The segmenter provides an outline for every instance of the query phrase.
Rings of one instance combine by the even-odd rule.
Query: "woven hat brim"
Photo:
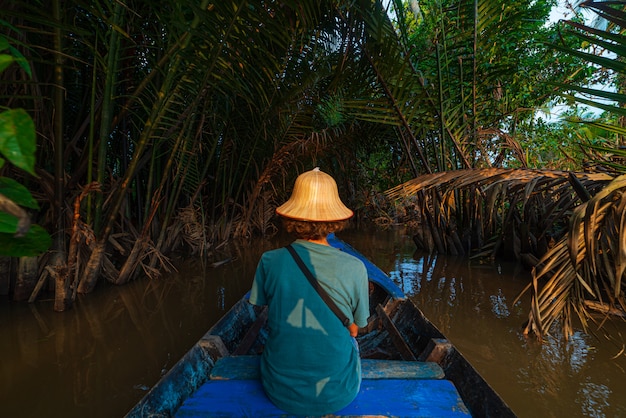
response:
[[[300,206],[289,201],[276,209],[276,213],[281,216],[297,220],[317,222],[321,222],[325,221],[329,222],[346,220],[350,218],[354,215],[353,211],[344,206],[344,209],[340,209],[336,206],[332,207],[318,207],[314,209]]]

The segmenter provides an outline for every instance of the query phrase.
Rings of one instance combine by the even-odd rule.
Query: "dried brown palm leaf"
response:
[[[561,171],[546,171],[527,169],[488,168],[460,170],[422,175],[385,192],[389,198],[398,200],[417,197],[423,200],[420,222],[429,224],[427,228],[436,236],[432,237],[438,251],[451,252],[452,247],[447,244],[459,236],[466,252],[480,250],[481,255],[489,254],[493,258],[499,253],[507,254],[516,258],[532,260],[543,256],[551,245],[566,232],[566,221],[571,211],[583,201],[574,185],[591,195],[596,193],[613,178],[606,173],[572,173]],[[495,241],[492,253],[486,252],[484,245]]]
[[[615,286],[616,290],[621,288],[621,278],[623,277],[626,270],[626,195],[622,192],[621,201],[616,211],[619,216],[619,224],[616,234],[618,238],[617,247],[617,251],[615,251],[615,278],[616,282]]]
[[[556,171],[547,171],[527,169],[484,168],[486,169],[468,169],[434,173],[423,175],[390,189],[385,193],[391,198],[399,198],[416,194],[417,192],[435,187],[446,190],[480,186],[484,190],[500,185],[504,185],[508,188],[516,189],[521,187],[525,188],[529,182],[533,182],[531,190],[538,184],[547,187],[555,187],[567,181],[570,172]],[[576,173],[577,177],[585,187],[594,182],[607,182],[614,178],[606,173],[586,173]],[[554,184],[549,183],[554,180]]]
[[[204,254],[210,245],[207,237],[207,233],[202,221],[202,212],[200,208],[192,204],[179,210],[168,232],[168,236],[164,248],[173,248],[184,243],[190,251],[191,254]]]
[[[256,231],[260,231],[262,235],[272,235],[278,230],[271,222],[274,217],[275,209],[277,205],[273,200],[273,192],[267,189],[258,196],[255,206],[256,210],[251,214],[250,221],[253,227]]]
[[[602,302],[605,298],[609,301],[606,311],[625,306],[623,279],[626,269],[625,238],[626,174],[616,178],[588,201],[576,208],[572,214],[568,236],[563,238],[554,248],[545,255],[538,266],[533,272],[533,304],[525,332],[533,332],[540,338],[549,332],[550,327],[559,317],[563,322],[563,330],[566,338],[573,332],[571,326],[572,321],[571,314],[575,312],[585,328],[593,305],[588,303],[587,299],[605,306]],[[539,282],[546,278],[546,283],[540,287]]]

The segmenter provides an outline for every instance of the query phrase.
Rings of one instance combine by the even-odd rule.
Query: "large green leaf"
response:
[[[0,193],[10,199],[15,203],[21,206],[33,209],[39,209],[39,206],[37,202],[32,196],[28,189],[16,181],[6,177],[0,177]]]
[[[7,233],[13,235],[17,231],[18,221],[17,217],[4,212],[0,212],[0,233]]]
[[[36,140],[34,123],[26,111],[22,109],[11,109],[0,113],[0,151],[11,163],[35,176],[34,168],[35,162]]]
[[[4,71],[14,60],[14,59],[11,55],[5,54],[0,54],[0,72]]]
[[[9,233],[0,233],[0,255],[13,257],[32,256],[36,256],[46,251],[51,246],[51,238],[45,229],[38,225],[32,225],[28,232],[25,236],[18,238]]]

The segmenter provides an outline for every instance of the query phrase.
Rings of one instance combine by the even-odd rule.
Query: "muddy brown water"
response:
[[[289,242],[287,237],[277,237],[270,240],[256,240],[252,243],[231,245],[209,260],[189,259],[177,264],[178,270],[156,280],[139,280],[122,287],[100,285],[93,294],[78,299],[74,310],[64,313],[53,313],[51,300],[23,305],[0,300],[0,417],[122,417],[146,392],[249,288],[259,256],[264,251]],[[512,263],[480,264],[459,257],[430,256],[416,251],[411,239],[403,230],[353,230],[338,234],[384,270],[459,349],[520,417],[626,417],[626,356],[618,356],[621,346],[579,331],[567,342],[556,336],[541,344],[522,336],[521,325],[527,317],[528,299],[511,304],[528,280],[530,273]],[[626,336],[626,323],[613,321],[610,327]],[[228,259],[232,260],[215,268],[210,264]]]

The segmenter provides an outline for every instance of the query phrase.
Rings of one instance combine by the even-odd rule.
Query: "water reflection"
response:
[[[178,272],[158,280],[141,280],[122,287],[100,286],[95,293],[79,300],[74,310],[61,314],[52,312],[52,301],[34,304],[16,304],[0,301],[0,400],[3,417],[122,417],[217,319],[249,289],[259,256],[264,251],[288,243],[290,238],[282,236],[269,240],[233,243],[207,259],[185,259],[177,264]],[[387,273],[474,365],[520,417],[626,417],[625,357],[611,359],[620,349],[605,340],[577,332],[568,342],[563,341],[557,332],[542,345],[521,335],[522,323],[526,320],[528,299],[511,304],[528,280],[528,272],[512,264],[478,264],[463,258],[436,256],[417,252],[409,236],[398,230],[374,231],[352,229],[340,235]],[[626,325],[610,324],[626,335]]]
[[[504,398],[520,417],[563,417],[605,417],[626,416],[625,358],[610,359],[620,350],[604,339],[598,339],[578,331],[567,342],[562,339],[558,330],[541,345],[534,340],[526,338],[521,331],[527,315],[528,299],[522,299],[514,305],[512,303],[529,280],[529,273],[515,264],[499,263],[495,265],[481,264],[459,257],[430,255],[414,251],[410,237],[404,237],[406,241],[396,240],[396,259],[389,271],[390,276],[415,302],[425,314],[457,347]],[[613,324],[624,332],[626,328],[623,323]]]
[[[607,415],[601,412],[604,410],[608,410],[609,406],[609,396],[611,392],[606,386],[593,383],[582,383],[579,392],[577,399],[582,399],[581,404],[581,410],[585,416],[592,417],[603,417]]]

